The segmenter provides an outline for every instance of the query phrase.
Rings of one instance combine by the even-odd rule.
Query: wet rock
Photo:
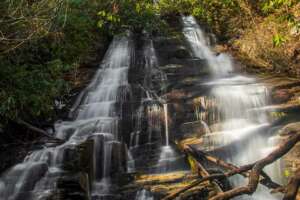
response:
[[[200,137],[206,133],[206,130],[204,124],[203,126],[203,122],[199,121],[195,121],[193,122],[189,122],[185,123],[180,126],[181,131],[183,132],[185,137],[196,136]]]
[[[40,180],[47,171],[48,169],[48,167],[46,163],[37,163],[32,167],[31,167],[29,171],[26,174],[26,178],[24,178],[24,181],[26,181],[22,183],[22,188],[21,186],[20,191],[29,191],[33,190],[35,185],[38,180]]]
[[[78,174],[69,174],[65,176],[60,177],[58,181],[57,182],[57,189],[58,187],[57,194],[53,195],[56,196],[53,200],[59,199],[68,200],[68,199],[73,200],[73,199],[80,200],[84,200],[88,199],[88,193],[87,188],[89,188],[88,185],[88,180],[83,180],[85,176],[84,174],[80,173]]]
[[[300,167],[300,144],[298,143],[283,157],[284,163],[284,175],[286,179],[293,177],[293,176]],[[287,138],[291,135],[296,134],[300,134],[300,122],[294,122],[296,123],[292,123],[288,124],[285,126],[279,131],[281,140],[283,140]]]
[[[123,143],[117,142],[113,142],[112,145],[112,149],[111,168],[111,172],[113,176],[119,176],[126,172],[127,162],[127,158],[126,147]]]
[[[280,131],[280,135],[283,136],[287,136],[291,134],[300,133],[300,122],[295,122],[297,123],[291,123],[283,127]]]
[[[288,89],[282,89],[274,91],[272,95],[273,103],[278,104],[279,104],[289,101],[293,95],[293,94],[290,93]]]
[[[91,180],[93,176],[93,172],[94,168],[93,163],[93,156],[90,155],[93,155],[94,141],[90,139],[85,142],[81,144],[79,148],[80,148],[79,161],[80,171],[84,172],[86,173],[91,185]]]
[[[189,51],[184,47],[180,47],[174,51],[174,55],[173,56],[179,59],[191,58],[191,55]]]
[[[62,168],[69,171],[79,171],[80,169],[80,151],[79,146],[73,145],[69,145],[68,147],[67,145],[63,151],[61,157],[62,155],[63,164]]]

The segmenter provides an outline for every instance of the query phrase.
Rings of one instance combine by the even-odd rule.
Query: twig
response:
[[[245,165],[227,172],[224,174],[216,174],[208,176],[196,181],[185,187],[163,198],[163,200],[170,200],[176,198],[180,194],[196,186],[205,181],[209,181],[221,178],[230,177],[237,174],[242,174],[250,170],[251,170],[249,177],[249,182],[247,186],[240,187],[224,192],[218,194],[209,200],[226,200],[238,196],[245,194],[251,194],[255,192],[257,188],[259,181],[260,176],[263,172],[263,168],[268,165],[274,162],[290,151],[300,140],[300,133],[292,132],[295,134],[288,138],[288,139],[281,143],[281,145],[277,148],[274,151],[264,158],[258,161],[251,164]],[[289,194],[295,195],[296,192],[299,186],[299,181],[300,176],[290,181],[290,184],[295,187],[289,189]],[[288,196],[286,200],[290,200]]]
[[[58,139],[50,135],[45,131],[28,123],[21,119],[17,119],[16,122],[21,125],[27,128],[28,129],[40,134],[49,138],[54,139]]]
[[[259,182],[259,178],[262,171],[264,167],[274,162],[283,156],[291,150],[300,140],[300,134],[295,132],[292,132],[295,134],[291,136],[285,141],[282,144],[266,157],[252,164],[251,171],[250,173],[248,185],[236,188],[233,189],[217,195],[210,199],[213,200],[224,200],[231,199],[231,198],[245,194],[249,194],[249,195],[253,194],[256,190]],[[249,168],[249,165],[248,167],[245,168]]]

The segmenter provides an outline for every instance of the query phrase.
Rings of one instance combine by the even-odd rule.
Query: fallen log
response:
[[[239,170],[237,171],[245,172],[246,169],[251,170],[250,173],[248,185],[240,187],[218,194],[209,200],[225,200],[229,199],[245,194],[251,195],[252,194],[256,191],[259,181],[260,174],[261,174],[264,167],[274,162],[283,156],[291,150],[300,140],[300,133],[294,132],[293,131],[293,135],[289,137],[286,141],[282,142],[278,148],[277,148],[271,153],[266,157],[252,164],[240,168],[238,168],[243,170]],[[297,187],[298,188],[299,184]]]
[[[192,188],[205,181],[209,181],[214,180],[219,178],[230,177],[237,174],[242,174],[250,170],[249,178],[249,182],[247,186],[238,187],[228,191],[220,193],[210,199],[211,200],[226,200],[238,196],[245,194],[253,194],[256,190],[259,183],[260,176],[263,172],[263,168],[268,165],[274,162],[283,156],[291,150],[300,140],[300,133],[294,132],[293,131],[294,135],[292,135],[286,140],[280,144],[278,148],[277,148],[266,157],[256,162],[236,168],[224,174],[216,174],[208,176],[194,182],[178,191],[167,196],[162,200],[170,200],[175,198],[182,193]],[[290,192],[286,192],[293,195],[294,195],[299,188],[299,184],[298,179],[289,182],[293,185],[294,190],[290,189]],[[288,196],[286,200],[290,200]]]
[[[196,163],[198,170],[199,175],[204,178],[195,181],[189,185],[169,195],[162,199],[163,200],[169,200],[173,199],[177,197],[181,194],[193,188],[206,181],[212,181],[212,185],[215,187],[218,192],[223,192],[219,185],[213,181],[220,178],[225,178],[224,174],[216,174],[210,175],[208,171],[195,159],[194,160],[198,163]],[[190,148],[189,150],[185,149],[186,153],[192,155],[192,157],[194,157],[193,154],[194,154],[192,150]],[[213,178],[206,179],[206,177],[211,177]],[[189,147],[190,146],[186,147],[189,148]]]
[[[17,122],[16,123],[22,126],[23,126],[29,130],[33,131],[34,132],[44,136],[48,138],[57,140],[58,141],[63,141],[47,133],[46,131],[32,125],[27,122],[23,121],[25,120],[19,119],[15,121]]]
[[[193,151],[197,153],[197,157],[198,156],[216,164],[217,165],[222,167],[228,170],[237,170],[238,168],[238,167],[230,163],[228,163],[223,160],[213,156],[200,150],[195,150]],[[264,178],[260,179],[260,183],[264,185],[269,188],[274,189],[278,189],[276,188],[283,187],[279,184],[274,182],[266,173],[262,171],[261,176]],[[247,177],[250,175],[247,173],[242,173],[239,175],[245,176],[243,177]],[[190,150],[194,148],[190,146]]]
[[[170,200],[174,199],[180,195],[182,193],[183,193],[188,190],[193,188],[194,187],[195,187],[204,182],[207,181],[215,180],[215,179],[227,177],[223,174],[213,174],[215,175],[211,175],[200,179],[195,181],[189,185],[169,195],[163,198],[162,200]]]

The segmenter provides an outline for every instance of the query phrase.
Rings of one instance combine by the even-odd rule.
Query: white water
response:
[[[165,137],[166,143],[165,141],[165,146],[169,146],[169,133],[168,118],[168,104],[163,104],[164,112],[165,129]]]
[[[154,200],[154,198],[149,191],[148,191],[144,189],[139,191],[138,191],[136,195],[135,200]]]
[[[214,123],[218,130],[214,132],[206,134],[204,137],[205,150],[213,150],[214,148],[228,145],[235,146],[235,149],[228,152],[224,152],[223,155],[227,155],[225,159],[239,166],[251,163],[265,156],[267,151],[274,148],[274,144],[266,143],[266,138],[262,136],[264,134],[258,134],[266,129],[269,124],[267,116],[264,111],[257,109],[266,105],[266,88],[262,85],[255,83],[255,79],[238,75],[233,73],[234,66],[229,56],[225,54],[216,55],[210,48],[207,39],[196,21],[193,17],[182,17],[184,28],[183,32],[193,52],[195,57],[207,60],[209,68],[213,76],[213,80],[205,85],[212,87],[210,95],[214,100],[215,103],[205,111],[205,115],[197,114],[200,116],[206,116],[200,119],[205,119],[209,108],[213,111],[212,115],[218,116]],[[268,200],[277,199],[277,197],[273,196],[264,188],[260,187],[257,192],[252,197],[258,200]],[[268,172],[271,176],[280,174],[280,167],[276,164],[268,167]],[[233,179],[233,183],[237,185],[242,185],[247,183],[241,177]]]
[[[165,173],[171,171],[173,171],[173,169],[176,169],[176,165],[179,163],[175,162],[181,158],[180,155],[178,155],[170,144],[169,141],[169,134],[168,115],[168,104],[164,103],[166,104],[163,104],[164,111],[164,115],[165,133],[165,145],[161,147],[161,151],[159,160],[158,161],[158,166],[160,166],[157,171],[157,173]]]
[[[162,126],[161,117],[162,109],[159,103],[158,97],[153,88],[153,78],[154,78],[161,82],[165,81],[166,77],[164,73],[158,69],[158,62],[155,50],[153,45],[153,41],[149,40],[144,47],[143,51],[144,69],[144,78],[143,83],[140,87],[143,92],[143,94],[140,105],[136,113],[135,118],[136,126],[134,132],[131,133],[130,140],[130,148],[135,147],[139,147],[141,137],[145,134],[142,130],[143,126],[143,118],[146,118],[147,124],[146,123],[147,128],[148,140],[147,139],[148,144],[153,143],[153,134],[157,133],[161,133]]]
[[[194,56],[198,58],[207,60],[208,63],[211,71],[213,72],[214,76],[218,77],[226,75],[233,71],[232,64],[231,60],[229,56],[225,54],[221,54],[217,57],[213,51],[212,52],[208,45],[209,43],[208,39],[205,35],[196,21],[193,17],[189,16],[190,17],[183,17],[183,19],[184,27],[183,32],[193,52]]]
[[[132,47],[130,39],[126,37],[120,37],[114,39],[103,61],[92,82],[85,90],[85,95],[80,95],[84,100],[80,99],[76,102],[82,102],[78,110],[76,120],[69,122],[60,122],[55,125],[56,129],[55,136],[66,141],[64,144],[56,147],[47,148],[33,152],[24,159],[24,162],[15,166],[2,176],[0,180],[0,199],[7,200],[13,200],[21,198],[24,193],[32,191],[32,195],[29,199],[38,199],[47,197],[55,188],[57,179],[65,172],[62,168],[66,158],[67,150],[73,149],[78,145],[90,138],[94,141],[94,152],[93,158],[94,162],[92,192],[101,195],[109,192],[111,157],[114,145],[118,145],[118,114],[115,108],[115,104],[125,98],[129,89],[127,76],[132,54]]]

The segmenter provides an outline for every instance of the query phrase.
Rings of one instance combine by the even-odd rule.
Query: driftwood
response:
[[[195,160],[196,162],[197,167],[199,175],[204,178],[202,178],[193,182],[189,185],[173,193],[172,193],[161,200],[169,200],[174,199],[180,195],[181,194],[197,186],[201,183],[208,181],[212,181],[211,182],[213,185],[218,191],[219,192],[223,192],[222,190],[216,182],[215,184],[214,180],[221,178],[223,178],[226,176],[223,174],[216,174],[210,175],[208,171],[201,165],[201,163]],[[191,146],[187,146],[187,147],[185,150],[185,152],[195,158],[195,156],[193,150],[189,147]]]
[[[198,155],[196,156],[201,157],[211,162],[215,163],[215,164],[224,168],[228,170],[237,170],[238,168],[238,167],[230,163],[228,163],[223,160],[208,154],[209,153],[202,152],[204,151],[195,150],[190,145],[190,149],[193,149],[193,151]],[[271,189],[276,189],[282,187],[282,186],[277,183],[275,183],[263,170],[261,173],[262,179],[260,179],[260,183]],[[249,173],[241,173],[242,176],[247,177],[249,176]]]
[[[163,198],[162,200],[169,200],[174,199],[180,195],[182,193],[197,186],[202,183],[206,181],[211,181],[219,178],[223,178],[227,176],[223,174],[214,174],[209,176],[208,176],[195,181],[189,185]]]
[[[295,132],[294,131],[294,135],[290,136],[286,141],[282,142],[282,144],[266,157],[252,164],[242,167],[238,171],[244,172],[250,170],[249,180],[248,185],[240,187],[218,194],[212,198],[210,199],[213,200],[224,200],[231,199],[231,198],[245,194],[249,194],[249,195],[253,194],[256,190],[259,182],[259,178],[262,171],[264,167],[274,162],[283,156],[291,150],[300,140],[300,134]],[[298,189],[299,185],[300,184],[298,184],[294,187]],[[297,180],[296,183],[300,183]],[[293,184],[295,183],[292,180]]]
[[[251,195],[255,192],[260,181],[260,176],[264,173],[263,170],[264,167],[274,162],[283,156],[291,150],[300,140],[300,133],[293,132],[291,136],[286,140],[280,144],[280,146],[264,158],[258,161],[251,164],[245,165],[238,168],[235,168],[229,171],[224,174],[214,174],[195,181],[189,185],[167,196],[162,200],[170,200],[175,198],[184,192],[196,186],[205,181],[211,181],[217,179],[228,177],[238,174],[242,174],[248,172],[250,169],[249,178],[249,182],[247,186],[238,187],[225,192],[222,192],[211,198],[210,200],[226,200],[238,196],[245,194]],[[284,200],[294,199],[293,197],[297,195],[297,192],[299,187],[299,183],[300,177],[297,171],[297,176],[292,179],[289,183],[287,191]]]
[[[48,138],[54,139],[56,140],[60,140],[56,138],[47,133],[46,131],[32,125],[27,122],[23,121],[25,120],[18,119],[16,122],[20,125],[24,126],[25,127],[29,130],[30,130],[39,134],[47,137]]]

